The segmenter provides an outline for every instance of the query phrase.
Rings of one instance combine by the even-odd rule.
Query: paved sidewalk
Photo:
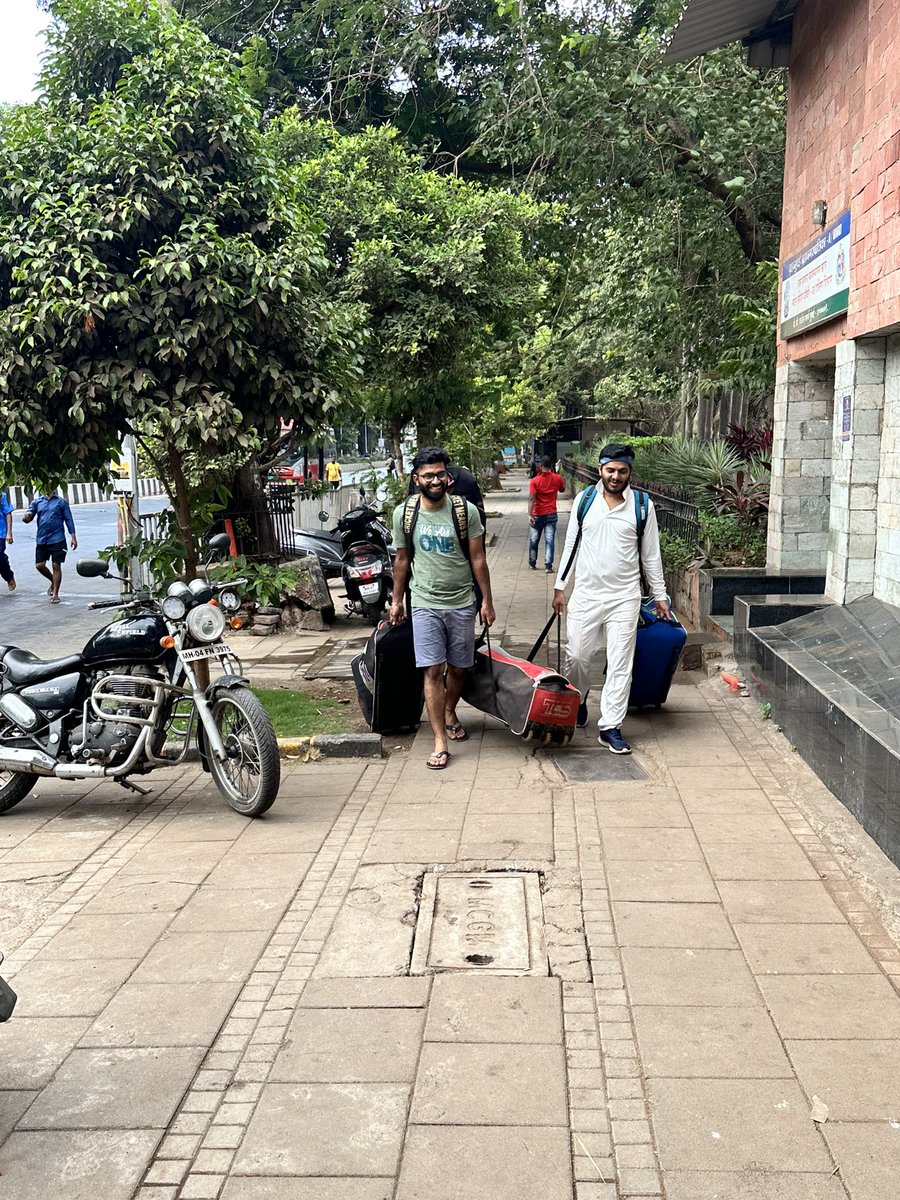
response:
[[[230,812],[197,769],[154,775],[152,797],[132,798],[117,787],[43,783],[0,823],[0,938],[21,1006],[0,1033],[0,1200],[509,1200],[848,1200],[895,1200],[900,1174],[900,952],[811,819],[810,802],[838,807],[751,704],[692,674],[680,676],[665,711],[628,719],[636,756],[625,762],[597,749],[590,730],[569,751],[538,751],[468,710],[470,736],[442,775],[425,770],[428,736],[382,762],[328,761],[291,766],[277,803],[265,818],[250,823]],[[460,871],[534,873],[541,881],[544,973],[521,977],[490,975],[482,968],[420,976],[409,973],[421,899],[434,879]],[[489,500],[504,511],[491,555],[504,646],[526,646],[544,621],[551,581],[526,569],[524,490]],[[471,929],[487,929],[482,903]]]

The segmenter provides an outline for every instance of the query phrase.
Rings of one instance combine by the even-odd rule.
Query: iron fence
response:
[[[230,509],[214,522],[207,534],[223,532],[225,519],[230,520],[238,552],[249,558],[281,556],[292,552],[296,485],[275,483],[270,485],[266,493],[266,508],[258,510]],[[160,513],[140,514],[141,534],[146,542],[161,538]],[[275,553],[267,551],[270,546]]]
[[[699,525],[699,510],[689,489],[634,478],[633,485],[647,492],[654,504],[660,529],[681,539],[693,549],[701,544]],[[577,480],[590,484],[599,483],[599,472],[596,468],[564,458],[560,465],[561,472]]]

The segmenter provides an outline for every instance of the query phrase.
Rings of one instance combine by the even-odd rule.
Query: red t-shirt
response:
[[[557,512],[557,494],[565,491],[565,483],[560,475],[550,470],[544,470],[531,479],[529,491],[534,497],[532,514],[536,516],[553,514]]]

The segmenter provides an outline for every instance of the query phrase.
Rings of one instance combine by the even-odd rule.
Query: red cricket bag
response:
[[[476,645],[475,663],[466,676],[461,698],[474,707],[501,720],[518,736],[548,744],[566,745],[574,734],[581,695],[559,671],[537,665],[532,661],[553,624],[557,621],[557,640],[559,644],[559,618],[555,615],[550,620],[526,660],[514,657],[499,647],[492,647],[487,629]]]

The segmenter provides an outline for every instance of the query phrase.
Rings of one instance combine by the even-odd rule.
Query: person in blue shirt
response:
[[[6,583],[10,592],[15,591],[17,587],[14,573],[10,565],[6,549],[7,545],[13,543],[12,525],[14,508],[9,499],[7,492],[0,492],[0,576]]]
[[[66,557],[65,530],[69,530],[72,551],[78,548],[74,522],[68,501],[54,492],[50,497],[39,494],[32,500],[28,511],[23,517],[23,522],[28,523],[37,518],[36,556],[36,571],[51,582],[47,592],[51,603],[60,604],[59,594],[62,578],[62,565]],[[48,560],[52,563],[52,570],[47,567]]]

